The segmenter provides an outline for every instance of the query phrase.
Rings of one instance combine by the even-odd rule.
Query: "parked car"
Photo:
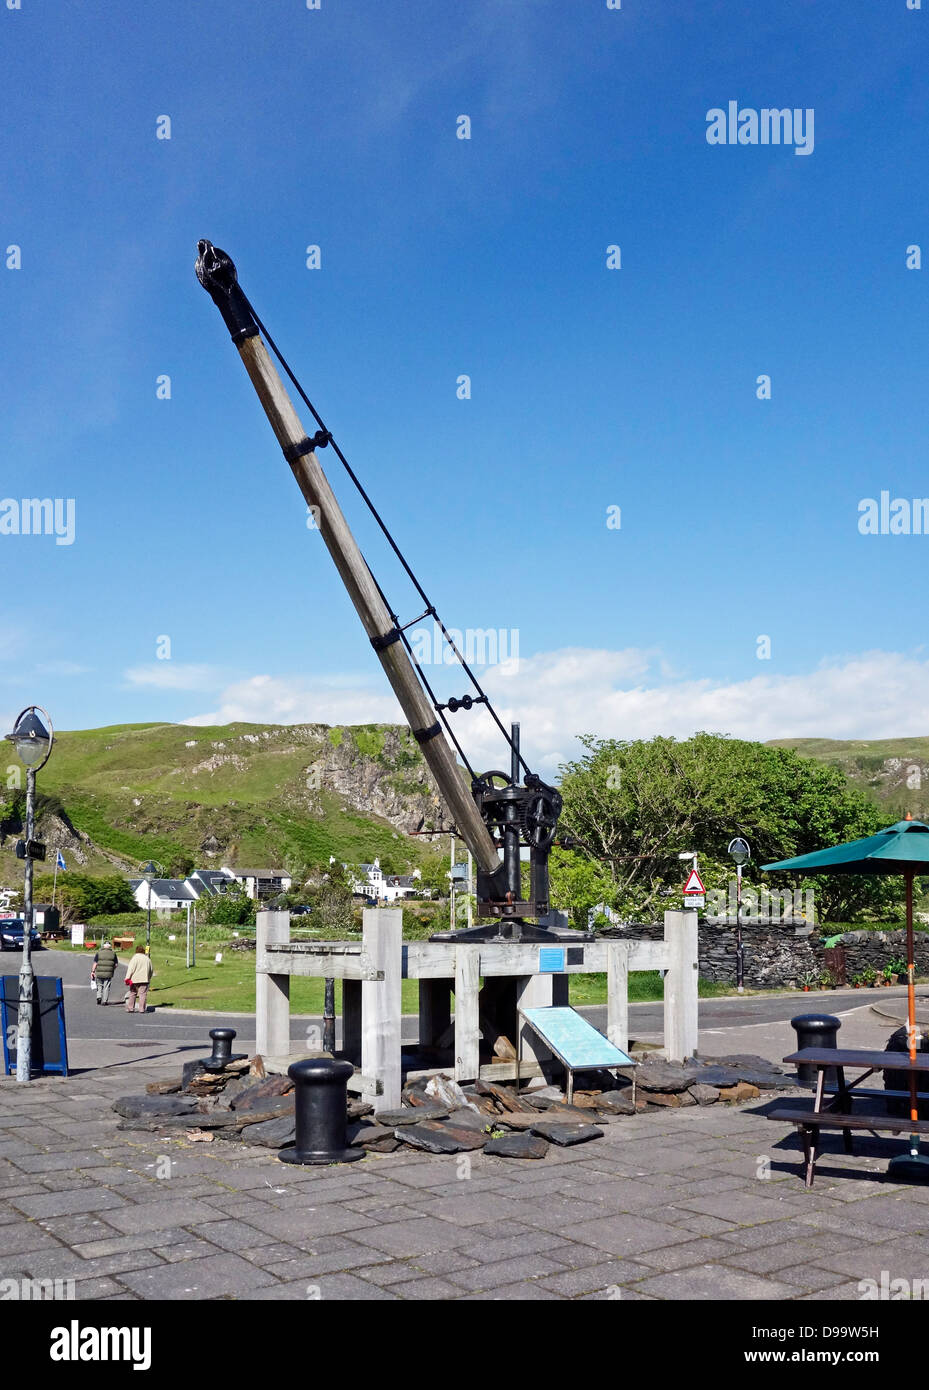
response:
[[[24,918],[14,919],[0,920],[0,950],[22,950],[23,946],[25,926]],[[41,939],[39,933],[33,928],[31,934],[31,943],[33,949],[41,948]]]

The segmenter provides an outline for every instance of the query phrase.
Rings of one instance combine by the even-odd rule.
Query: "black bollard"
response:
[[[837,1047],[837,1033],[842,1023],[837,1017],[827,1014],[804,1014],[793,1018],[790,1023],[797,1035],[797,1051],[808,1048],[824,1048],[833,1049]],[[798,1079],[802,1085],[815,1086],[819,1069],[810,1063],[798,1063],[797,1068]],[[825,1084],[834,1087],[839,1083],[834,1067],[826,1072]]]
[[[230,1028],[219,1028],[211,1030],[209,1035],[212,1041],[212,1054],[204,1063],[204,1067],[207,1071],[216,1072],[221,1072],[229,1062],[241,1059],[245,1054],[238,1054],[234,1057],[231,1050],[236,1031]]]
[[[310,1165],[351,1162],[364,1157],[364,1149],[346,1147],[347,1082],[355,1070],[349,1061],[326,1058],[314,1058],[293,1063],[288,1069],[288,1076],[295,1082],[295,1148],[281,1150],[277,1156],[286,1163]]]

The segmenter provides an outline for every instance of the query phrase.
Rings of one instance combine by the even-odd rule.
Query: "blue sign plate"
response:
[[[539,964],[538,968],[540,973],[560,973],[564,971],[566,954],[564,947],[540,947],[539,954]]]
[[[628,1055],[608,1041],[601,1033],[570,1006],[557,1007],[534,1007],[521,1010],[521,1015],[550,1048],[571,1070],[602,1067],[628,1067],[636,1065]]]

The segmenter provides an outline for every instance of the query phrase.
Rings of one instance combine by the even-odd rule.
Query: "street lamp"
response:
[[[19,979],[20,987],[17,1027],[16,1079],[19,1084],[31,1079],[31,1045],[34,975],[31,956],[33,921],[33,865],[35,845],[35,801],[36,773],[49,759],[54,737],[51,719],[45,710],[37,706],[31,706],[20,712],[12,732],[4,737],[13,744],[20,760],[27,769],[26,796],[23,953]],[[44,716],[47,726],[42,721],[40,715]],[[44,858],[44,846],[40,852]]]
[[[152,894],[152,885],[154,880],[157,876],[157,869],[151,860],[144,867],[142,874],[143,880],[148,884],[148,908],[146,942],[146,948],[150,951],[151,939],[151,916]]]
[[[750,847],[745,839],[741,837],[736,837],[731,840],[726,851],[734,861],[737,869],[737,913],[736,938],[737,989],[740,993],[744,991],[744,954],[741,930],[741,909],[742,875],[743,866],[751,857]]]

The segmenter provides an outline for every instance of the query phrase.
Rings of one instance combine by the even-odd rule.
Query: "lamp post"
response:
[[[16,1079],[18,1083],[29,1082],[31,1075],[31,1043],[34,978],[31,956],[33,921],[33,861],[34,853],[36,772],[48,762],[54,737],[50,718],[45,710],[37,706],[29,706],[18,716],[12,733],[5,736],[13,745],[20,760],[27,769],[26,793],[23,954],[19,979],[20,987],[17,1029],[17,1049]],[[48,727],[43,724],[40,714],[45,717]]]
[[[143,880],[147,883],[148,887],[147,925],[146,938],[146,948],[150,951],[151,937],[151,916],[152,894],[152,885],[154,880],[157,875],[157,871],[153,862],[149,861],[144,867],[142,871]]]
[[[737,989],[740,993],[744,991],[744,954],[741,930],[741,912],[742,872],[744,864],[751,858],[749,843],[744,838],[736,837],[731,840],[726,851],[734,861],[737,869],[737,913],[736,938]]]

